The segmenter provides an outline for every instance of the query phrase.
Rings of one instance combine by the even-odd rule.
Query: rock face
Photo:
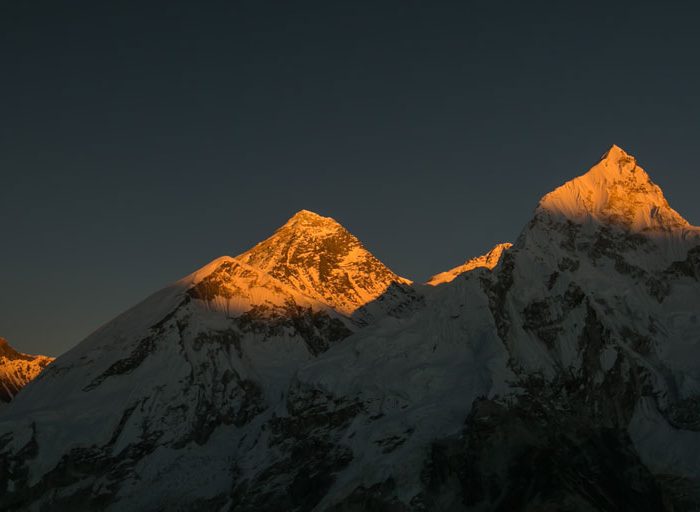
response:
[[[589,172],[546,195],[512,247],[464,272],[446,273],[439,286],[416,286],[390,272],[336,222],[304,211],[296,215],[272,237],[237,258],[223,257],[136,306],[59,358],[13,401],[0,418],[0,508],[4,510],[144,510],[327,511],[698,510],[700,499],[700,231],[679,217],[634,159],[615,146]]]
[[[31,381],[49,364],[53,361],[53,358],[45,356],[24,354],[19,352],[12,348],[6,340],[0,337],[0,402],[8,402],[13,399],[18,392]]]

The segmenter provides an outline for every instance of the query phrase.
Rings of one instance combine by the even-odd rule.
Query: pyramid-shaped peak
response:
[[[296,213],[287,221],[283,227],[305,228],[324,227],[336,228],[341,227],[339,223],[330,217],[325,217],[309,210],[302,209]]]
[[[326,304],[343,314],[349,314],[365,304],[381,296],[392,283],[410,283],[394,273],[367,250],[357,238],[332,218],[322,216],[307,210],[300,210],[270,237],[234,259],[255,268],[310,297]]]
[[[647,183],[651,181],[649,177],[643,169],[637,165],[637,161],[635,157],[629,154],[618,146],[613,144],[605,154],[601,158],[599,162],[588,171],[587,175],[593,179],[613,181],[623,177],[630,179],[634,182]]]
[[[634,231],[667,230],[690,225],[681,216],[670,207],[659,187],[651,181],[650,177],[637,163],[636,159],[614,144],[603,156],[601,160],[586,173],[569,181],[543,197],[537,209],[578,222],[590,220],[605,224],[615,224]]]
[[[608,160],[618,162],[616,161],[632,159],[636,161],[633,156],[630,155],[618,145],[613,144],[608,150],[601,158],[601,160]]]
[[[310,210],[302,209],[293,215],[289,220],[300,220],[304,219],[309,220],[316,220],[331,219],[328,217],[324,217]]]

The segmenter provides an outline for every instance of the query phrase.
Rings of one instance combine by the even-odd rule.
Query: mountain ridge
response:
[[[607,187],[630,186],[606,175],[637,170],[623,151],[612,147],[604,159],[590,202],[580,181],[542,202],[511,247],[439,286],[412,285],[366,255],[359,241],[331,219],[301,210],[270,237],[238,257],[222,257],[142,302],[63,355],[18,396],[0,416],[0,502],[8,510],[34,509],[179,510],[401,511],[552,510],[693,510],[700,502],[686,490],[700,487],[700,371],[695,363],[700,355],[700,245],[686,225],[669,230],[644,230],[669,218],[633,201],[629,218],[610,209]],[[338,303],[327,298],[347,273],[351,287],[341,285]],[[353,317],[368,308],[373,311],[360,323]],[[353,278],[364,273],[369,285]]]
[[[40,355],[31,355],[19,352],[10,345],[5,338],[0,337],[0,402],[10,402],[19,392],[54,360],[52,357]]]
[[[464,263],[447,271],[436,274],[425,283],[434,286],[451,281],[460,275],[476,268],[486,268],[490,270],[494,268],[499,262],[503,256],[503,252],[511,248],[512,244],[508,242],[497,244],[485,254],[469,259]]]

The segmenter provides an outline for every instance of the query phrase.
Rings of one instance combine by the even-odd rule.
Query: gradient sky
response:
[[[420,281],[516,236],[543,194],[591,167],[613,142],[633,154],[664,190],[672,206],[690,221],[700,225],[698,162],[700,155],[700,84],[698,12],[687,3],[539,2],[303,2],[101,2],[0,2],[0,334],[21,351],[59,355],[105,322],[154,291],[223,254],[236,255],[267,236],[302,207],[339,220],[395,272]]]

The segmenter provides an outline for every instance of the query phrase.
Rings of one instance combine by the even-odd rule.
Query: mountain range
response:
[[[34,378],[0,414],[0,510],[435,511],[543,511],[696,510],[700,509],[700,258],[700,230],[678,215],[634,158],[615,145],[589,171],[545,195],[516,240],[419,284],[396,275],[335,220],[302,210],[270,237],[240,256],[220,258],[149,297],[87,337]]]

